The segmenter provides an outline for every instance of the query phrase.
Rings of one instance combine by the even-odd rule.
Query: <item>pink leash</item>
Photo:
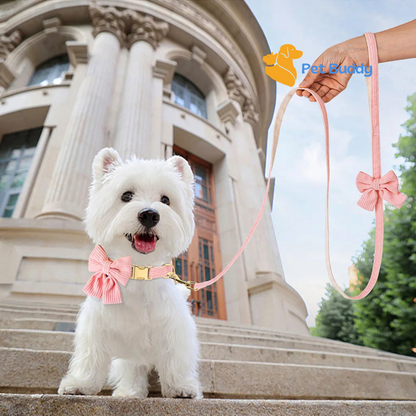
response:
[[[255,231],[260,221],[267,202],[272,170],[274,164],[281,126],[284,114],[289,103],[296,91],[300,89],[308,91],[316,100],[319,104],[323,119],[325,130],[327,181],[325,218],[325,249],[327,269],[331,283],[342,296],[346,298],[356,300],[364,298],[371,292],[377,281],[381,264],[383,248],[384,229],[383,206],[383,199],[397,207],[401,207],[407,196],[398,191],[398,179],[392,170],[381,178],[380,143],[379,110],[378,60],[376,40],[373,33],[365,33],[369,52],[369,63],[373,71],[370,82],[367,77],[367,87],[369,95],[369,99],[372,128],[372,154],[373,176],[360,172],[357,177],[357,186],[359,190],[363,194],[357,204],[367,210],[375,210],[376,228],[374,261],[370,279],[366,287],[359,295],[351,297],[345,294],[336,281],[333,275],[330,261],[329,238],[329,193],[330,171],[329,136],[329,125],[325,105],[320,96],[310,89],[296,87],[290,90],[284,98],[276,116],[272,147],[271,160],[265,194],[259,213],[245,241],[237,253],[220,274],[208,281],[196,283],[194,289],[199,290],[215,283],[226,273],[239,257],[247,245]]]
[[[327,269],[331,283],[342,296],[346,298],[356,300],[364,298],[371,292],[377,281],[382,260],[384,229],[383,206],[383,199],[400,209],[407,196],[399,192],[398,185],[398,180],[394,172],[390,171],[381,178],[380,143],[378,67],[378,61],[376,40],[373,33],[365,33],[369,52],[369,62],[373,71],[370,81],[367,76],[367,87],[369,99],[372,128],[372,154],[373,176],[360,172],[357,177],[356,184],[362,195],[358,202],[359,206],[370,211],[375,210],[376,227],[375,244],[375,251],[371,276],[367,286],[359,295],[352,297],[346,295],[337,283],[333,275],[330,261],[329,238],[329,193],[330,171],[329,136],[329,125],[325,105],[320,96],[310,89],[296,87],[290,90],[284,98],[276,116],[273,138],[271,159],[266,190],[260,210],[248,236],[234,257],[220,273],[211,280],[198,283],[183,281],[176,275],[173,265],[169,264],[157,267],[148,267],[132,266],[139,269],[138,275],[132,274],[131,257],[125,257],[114,261],[108,258],[103,248],[98,245],[90,255],[89,270],[95,273],[83,289],[86,294],[98,298],[102,298],[105,304],[122,303],[119,284],[125,286],[130,278],[141,280],[149,280],[157,278],[170,278],[193,290],[200,290],[218,281],[232,266],[247,246],[259,223],[267,203],[272,171],[274,164],[281,126],[283,117],[290,100],[299,89],[308,91],[318,102],[322,115],[325,131],[327,177],[325,219],[325,249]],[[141,276],[140,269],[148,269],[148,275]]]

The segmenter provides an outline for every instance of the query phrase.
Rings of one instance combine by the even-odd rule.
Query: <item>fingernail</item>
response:
[[[306,82],[304,81],[302,81],[299,85],[299,87],[303,87],[306,86]]]

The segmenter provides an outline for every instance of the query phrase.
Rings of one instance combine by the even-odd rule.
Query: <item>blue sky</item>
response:
[[[328,281],[324,253],[324,209],[326,180],[325,170],[323,125],[317,104],[295,96],[290,104],[284,118],[274,170],[276,179],[274,206],[272,216],[287,282],[299,292],[305,301],[309,312],[308,325],[314,325],[319,303],[325,292],[325,285]],[[332,264],[335,277],[342,286],[348,285],[348,267],[352,264],[351,258],[357,253],[371,228],[374,214],[359,208],[356,203],[360,195],[355,185],[355,177],[360,170],[371,174],[371,153],[370,122],[365,81],[364,75],[354,75],[345,91],[327,105],[330,127],[331,157],[330,231]],[[298,73],[298,84],[303,78],[300,67],[302,63],[312,63],[327,47],[367,32],[377,32],[399,25],[415,18],[416,0],[397,1],[389,0],[310,1],[300,0],[246,0],[263,29],[273,52],[277,52],[282,44],[290,43],[305,53],[295,63]],[[400,160],[395,158],[395,150],[392,146],[403,131],[401,125],[408,117],[404,109],[407,96],[416,91],[416,59],[381,64],[379,69],[380,81],[380,108],[383,174],[400,164]],[[278,83],[278,105],[289,88]],[[269,133],[269,145],[272,137],[272,123]]]

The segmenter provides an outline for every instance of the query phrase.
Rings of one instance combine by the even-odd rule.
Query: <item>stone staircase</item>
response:
[[[132,398],[119,398],[105,397],[110,393],[105,387],[101,396],[82,396],[62,397],[55,394],[59,383],[67,368],[72,348],[73,328],[78,310],[76,306],[42,304],[1,299],[0,307],[0,414],[15,416],[50,415],[209,415],[329,415],[334,416],[354,415],[367,416],[390,415],[405,416],[416,415],[416,359],[326,339],[282,333],[267,329],[196,317],[201,347],[200,370],[205,399],[198,401],[160,398],[160,389],[154,376],[151,383],[151,398],[142,401]]]

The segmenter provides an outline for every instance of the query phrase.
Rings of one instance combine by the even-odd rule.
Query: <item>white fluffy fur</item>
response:
[[[75,349],[68,370],[59,387],[58,394],[95,394],[101,390],[108,376],[111,367],[109,381],[115,388],[113,395],[144,398],[148,395],[147,376],[150,369],[155,368],[159,374],[163,397],[202,397],[198,377],[198,365],[199,347],[195,322],[192,317],[186,299],[190,294],[167,279],[156,279],[152,281],[129,281],[126,287],[120,286],[124,303],[116,305],[103,305],[101,300],[90,297],[83,303],[78,317],[74,341]],[[102,245],[111,259],[130,255],[134,265],[159,266],[170,261],[188,248],[194,232],[193,205],[194,201],[193,174],[186,160],[176,155],[166,161],[133,159],[123,163],[115,150],[107,148],[99,152],[93,161],[93,180],[86,217],[86,230],[95,243]],[[133,249],[124,234],[142,232],[137,213],[146,208],[152,208],[159,212],[160,220],[154,229],[159,238],[154,253],[142,254]],[[127,191],[134,191],[134,199],[129,202],[121,202],[121,195]],[[170,198],[170,206],[161,203],[160,199],[164,194]]]

